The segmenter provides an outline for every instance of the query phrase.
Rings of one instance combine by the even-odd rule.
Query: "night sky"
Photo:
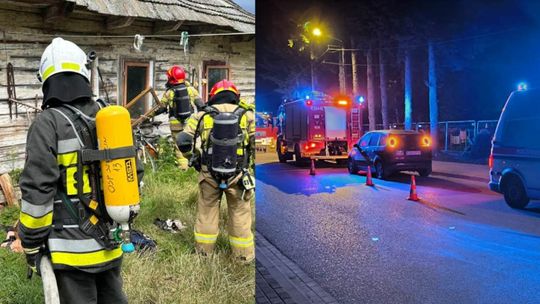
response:
[[[256,9],[257,17],[257,111],[275,111],[283,99],[292,95],[281,88],[283,82],[295,82],[302,88],[309,89],[310,81],[309,57],[307,52],[299,52],[287,46],[287,40],[298,31],[298,25],[310,20],[323,24],[326,31],[344,41],[347,48],[351,47],[351,38],[361,42],[355,47],[365,49],[369,40],[377,60],[379,48],[384,50],[387,63],[390,122],[403,122],[403,74],[402,53],[405,48],[412,53],[413,97],[413,121],[427,121],[429,117],[428,110],[427,67],[427,41],[433,41],[436,47],[439,103],[439,120],[497,119],[508,94],[522,81],[526,81],[530,88],[540,87],[540,1],[399,1],[395,0],[361,1],[286,1],[258,0]],[[320,90],[334,93],[338,88],[338,66],[319,63],[317,68]],[[366,76],[365,57],[362,50],[358,55],[359,61],[361,95],[366,95]],[[378,66],[375,66],[376,90],[375,102],[380,105]],[[338,62],[338,54],[326,54],[321,61]],[[381,25],[375,20],[383,20],[384,24],[391,24],[379,40]],[[347,75],[347,89],[351,89],[351,65],[346,67]],[[324,42],[315,53],[322,54],[325,48]],[[346,54],[346,63],[350,63],[350,54]],[[378,120],[380,124],[380,114],[377,109]]]

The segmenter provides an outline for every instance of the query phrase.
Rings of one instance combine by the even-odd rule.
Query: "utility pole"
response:
[[[342,45],[340,50],[339,67],[339,80],[340,94],[346,94],[347,89],[346,88],[345,68],[345,55],[344,46]]]
[[[310,59],[311,77],[311,91],[314,92],[315,90],[315,86],[316,82],[315,77],[315,61],[314,63],[315,58],[312,45],[310,45]]]

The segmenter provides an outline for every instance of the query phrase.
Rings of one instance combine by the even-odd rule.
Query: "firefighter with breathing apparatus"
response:
[[[39,273],[39,263],[44,255],[49,257],[54,269],[61,303],[128,303],[122,288],[120,270],[123,252],[133,252],[133,245],[130,241],[129,227],[139,208],[139,181],[142,177],[142,171],[136,162],[130,118],[126,109],[120,106],[108,106],[102,102],[93,100],[90,86],[87,56],[76,44],[56,37],[45,50],[41,58],[38,76],[43,83],[43,112],[38,115],[30,127],[27,135],[26,160],[20,180],[22,194],[19,233],[30,269]]]
[[[234,84],[227,80],[222,80],[214,85],[209,95],[209,100],[206,107],[201,111],[192,115],[187,122],[186,128],[177,137],[177,145],[183,153],[193,152],[190,164],[199,171],[199,190],[197,216],[194,232],[197,252],[204,254],[212,253],[218,236],[219,228],[219,212],[221,199],[225,194],[228,208],[228,226],[229,240],[232,248],[233,256],[242,262],[251,262],[254,258],[254,241],[251,229],[252,219],[252,214],[250,202],[254,195],[254,179],[250,171],[253,161],[255,145],[255,124],[253,107],[240,100],[240,93]],[[197,143],[200,138],[200,151]]]
[[[178,133],[184,129],[186,121],[195,111],[203,106],[203,102],[199,96],[197,90],[189,84],[189,82],[185,80],[186,75],[184,70],[182,67],[175,65],[170,68],[167,72],[167,77],[166,90],[161,100],[163,107],[156,111],[153,115],[158,115],[168,111],[169,117],[170,130],[173,138],[177,137]],[[183,170],[187,170],[189,162],[177,148],[175,150],[178,166]]]

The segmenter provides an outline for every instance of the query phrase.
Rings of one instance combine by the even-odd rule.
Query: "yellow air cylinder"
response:
[[[139,193],[135,159],[134,157],[123,158],[101,161],[102,185],[106,209],[111,219],[121,225],[120,239],[122,240],[122,248],[123,252],[134,252],[134,246],[131,242],[130,237],[130,221],[134,215],[138,212],[139,202]],[[99,110],[96,116],[96,129],[99,150],[104,150],[127,147],[133,147],[133,139],[130,116],[128,111],[124,107],[113,105]]]
[[[138,180],[137,179],[135,157],[110,160],[102,160],[101,165],[103,188],[105,203],[106,207],[127,207],[139,204]],[[113,105],[104,108],[99,111],[96,116],[96,131],[98,139],[98,146],[99,150],[112,149],[133,146],[133,138],[129,111],[121,106]],[[116,220],[111,213],[110,215],[115,221],[120,222],[124,221],[124,216]]]

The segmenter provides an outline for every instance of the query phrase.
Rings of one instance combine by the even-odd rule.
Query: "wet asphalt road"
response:
[[[341,303],[540,303],[540,205],[537,201],[530,204],[527,210],[519,211],[508,208],[501,195],[490,192],[487,188],[487,168],[480,166],[446,163],[434,165],[434,174],[427,178],[417,177],[418,190],[421,202],[407,201],[410,176],[402,173],[388,181],[375,180],[376,188],[364,186],[365,176],[349,175],[345,169],[329,165],[317,169],[317,176],[309,176],[308,169],[275,162],[273,155],[257,155],[257,230]]]

